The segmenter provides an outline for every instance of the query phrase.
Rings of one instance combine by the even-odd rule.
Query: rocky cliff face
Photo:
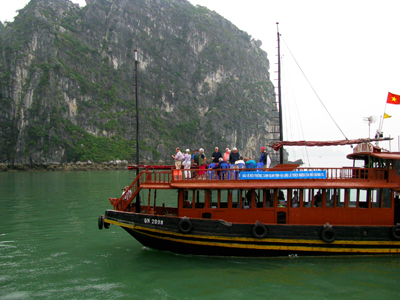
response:
[[[260,48],[260,43],[217,14],[203,7],[195,7],[185,0],[87,0],[87,7],[81,8],[67,0],[33,0],[19,13],[14,22],[0,28],[0,163],[45,164],[90,160],[96,162],[118,159],[131,160],[134,155],[136,132],[134,49],[138,50],[140,138],[140,162],[171,163],[170,157],[176,146],[193,149],[203,147],[210,155],[216,145],[221,149],[236,146],[243,155],[258,156],[259,146],[268,144],[274,138],[276,110],[273,86],[269,79],[267,54]]]

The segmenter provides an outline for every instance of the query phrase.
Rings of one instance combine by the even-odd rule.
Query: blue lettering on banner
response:
[[[254,180],[267,179],[271,180],[288,179],[326,179],[326,170],[319,171],[292,171],[260,172],[240,172],[240,179]]]

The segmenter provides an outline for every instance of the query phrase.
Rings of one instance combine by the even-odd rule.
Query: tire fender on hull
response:
[[[178,225],[179,231],[186,234],[190,233],[192,231],[193,227],[192,223],[189,218],[181,218],[181,219]]]
[[[391,233],[394,239],[396,240],[400,240],[400,225],[396,225],[391,228]]]
[[[253,236],[257,238],[263,238],[268,234],[268,230],[266,226],[264,224],[257,222],[253,227],[252,232]]]
[[[98,217],[98,226],[99,230],[102,230],[104,225],[104,218],[102,215]]]
[[[335,230],[330,227],[326,227],[322,230],[321,235],[321,239],[326,243],[331,243],[335,241],[337,235]]]

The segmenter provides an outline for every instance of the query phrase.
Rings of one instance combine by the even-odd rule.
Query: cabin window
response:
[[[312,199],[313,191],[312,189],[304,189],[303,192],[303,206],[306,207],[311,207],[312,203]]]
[[[314,189],[313,192],[314,192],[313,201],[314,207],[322,207],[322,203],[323,191],[322,189]]]
[[[219,208],[228,208],[229,191],[230,190],[220,190],[220,199]]]
[[[291,207],[295,208],[300,206],[300,190],[298,189],[292,189],[290,194],[291,194],[290,200],[291,198],[290,204],[291,202]]]
[[[335,189],[336,206],[337,207],[344,207],[345,205],[345,190],[343,189]]]
[[[248,209],[252,207],[252,201],[254,193],[254,190],[244,190],[244,192],[242,198],[242,206],[244,209]]]
[[[204,212],[203,214],[202,212],[202,218],[205,219],[211,219],[212,217],[212,213],[208,212]]]
[[[183,208],[192,208],[192,204],[195,203],[195,194],[196,196],[195,190],[189,190],[185,189],[187,190],[183,190]]]
[[[328,207],[333,207],[335,195],[335,190],[333,189],[326,189],[326,202],[325,206]]]
[[[208,191],[209,193],[209,204],[210,208],[217,208],[218,206],[218,190],[210,190]]]
[[[348,207],[356,207],[357,203],[357,189],[348,189],[348,197],[349,195]]]
[[[361,160],[354,160],[353,165],[354,163],[354,167],[359,168],[365,167],[367,163],[367,161]],[[350,168],[349,170],[351,170]]]
[[[232,193],[232,208],[241,208],[242,206],[242,190],[233,190]]]
[[[383,189],[382,192],[382,207],[385,208],[389,208],[391,207],[392,193],[391,189]]]
[[[400,161],[396,161],[395,164],[396,171],[396,175],[400,175]]]
[[[204,208],[205,206],[205,191],[203,190],[196,190],[196,199],[195,208]]]
[[[258,208],[263,208],[264,206],[265,201],[264,194],[265,196],[264,190],[255,190],[255,207]]]
[[[287,203],[288,196],[288,192],[287,189],[279,189],[278,192],[278,207],[286,207]]]
[[[364,189],[360,189],[362,190],[359,190],[358,207],[361,208],[368,208],[369,206],[369,198],[368,191]]]
[[[272,189],[266,189],[268,190],[264,190],[266,202],[265,206],[268,207],[274,207],[274,190]]]
[[[278,212],[277,213],[277,223],[280,224],[286,224],[286,212],[284,211],[280,211]]]
[[[379,189],[375,189],[377,190],[371,190],[371,195],[372,207],[375,208],[380,208],[381,204],[381,190]]]
[[[377,168],[387,168],[387,160],[385,159],[377,158],[375,159],[374,160],[374,167]]]

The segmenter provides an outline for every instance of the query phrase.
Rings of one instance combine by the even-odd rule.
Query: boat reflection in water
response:
[[[206,179],[185,179],[181,170],[142,170],[129,187],[132,195],[129,199],[123,195],[119,198],[110,198],[114,210],[108,210],[98,220],[100,229],[111,224],[120,226],[146,247],[186,254],[233,256],[335,255],[392,254],[400,252],[400,206],[398,194],[400,190],[400,153],[385,151],[367,141],[357,140],[358,144],[347,158],[364,161],[364,167],[324,168],[301,168],[297,165],[278,165],[270,169],[244,169],[229,168],[217,170],[207,169]],[[163,190],[177,190],[176,206],[164,206],[162,194]],[[137,200],[140,191],[146,191],[147,199]],[[275,144],[276,150],[286,142]],[[199,170],[192,170],[197,176]]]

